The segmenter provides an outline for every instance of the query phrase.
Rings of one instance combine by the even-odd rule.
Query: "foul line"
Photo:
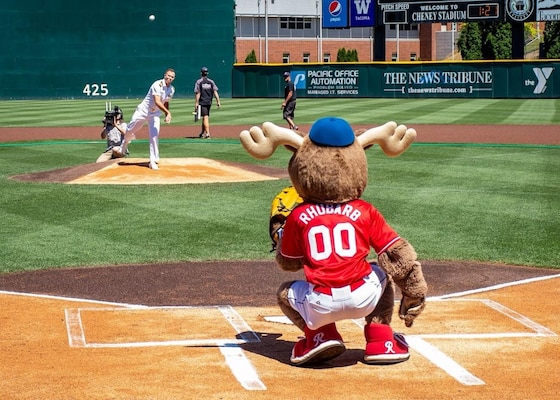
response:
[[[51,295],[41,294],[37,294],[20,292],[6,291],[0,290],[0,294],[1,294],[30,297],[39,298],[59,300],[84,303],[101,304],[134,308],[149,308],[148,306],[131,304],[124,303],[120,303],[104,301],[87,299],[67,297]]]
[[[436,347],[426,342],[418,336],[407,336],[407,342],[413,349],[417,351],[427,359],[440,368],[459,382],[464,385],[470,386],[475,385],[485,385],[485,382],[475,376],[468,371],[442,352]]]
[[[458,292],[446,295],[430,297],[427,299],[434,300],[443,299],[447,299],[455,297],[460,297],[468,295],[486,292],[500,289],[513,286],[546,280],[550,279],[559,278],[560,274],[545,276],[531,278],[517,281],[494,285],[485,288],[469,290],[468,291]]]

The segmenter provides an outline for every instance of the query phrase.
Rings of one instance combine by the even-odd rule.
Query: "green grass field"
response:
[[[311,123],[322,116],[331,115],[343,117],[353,124],[379,124],[391,120],[408,124],[520,124],[524,125],[547,124],[560,124],[560,99],[449,99],[445,98],[437,99],[310,99],[298,99],[296,114],[296,121],[300,124]],[[2,113],[0,119],[0,127],[61,126],[99,126],[105,107],[105,100],[97,100],[12,101],[0,102]],[[282,124],[280,107],[281,99],[226,99],[221,100],[223,107],[219,110],[212,108],[212,125],[250,125],[267,120]],[[192,124],[193,99],[174,99],[170,105],[174,116],[173,124],[183,125]],[[138,99],[114,99],[111,104],[120,106],[125,114],[125,119],[129,119],[139,101]]]
[[[99,141],[62,141],[0,143],[0,272],[79,266],[178,261],[272,259],[267,229],[271,200],[278,191],[289,184],[289,180],[224,184],[184,185],[69,185],[49,183],[27,183],[9,179],[12,175],[49,170],[94,162],[104,144]],[[363,197],[374,204],[398,232],[413,243],[422,259],[445,260],[473,260],[548,267],[560,267],[560,146],[449,145],[438,143],[417,143],[399,158],[386,158],[377,147],[367,151],[370,168],[369,185]],[[559,124],[560,100],[378,100],[302,100],[298,104],[298,123],[311,122],[323,115],[340,115],[355,123],[380,123],[392,118],[410,125],[415,123],[468,124]],[[0,102],[3,111],[0,126],[99,126],[105,101]],[[201,157],[285,168],[291,154],[282,148],[270,160],[258,161],[248,156],[236,140],[186,141],[178,139],[161,139],[160,149],[164,157]],[[255,108],[262,115],[278,116],[280,103],[273,99],[224,99],[224,108],[213,115],[213,125],[226,124],[252,125],[265,119],[255,117]],[[174,124],[191,123],[192,100],[177,100]],[[138,100],[115,102],[125,109],[126,117],[130,116]]]

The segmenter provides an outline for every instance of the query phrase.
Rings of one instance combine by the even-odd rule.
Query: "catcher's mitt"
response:
[[[269,232],[272,243],[272,251],[276,250],[277,245],[285,222],[288,216],[295,207],[301,203],[303,203],[303,199],[299,195],[293,186],[288,186],[281,191],[272,201],[271,214],[269,225]]]

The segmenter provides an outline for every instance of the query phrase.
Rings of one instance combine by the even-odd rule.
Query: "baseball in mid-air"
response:
[[[155,15],[151,14],[149,17],[150,22],[151,21],[154,21],[155,19]]]

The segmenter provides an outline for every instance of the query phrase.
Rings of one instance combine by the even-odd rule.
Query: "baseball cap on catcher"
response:
[[[287,72],[287,71],[283,73],[283,77],[285,78],[290,76],[290,72]]]
[[[343,119],[335,117],[326,117],[318,120],[313,124],[309,133],[309,137],[312,142],[318,145],[334,147],[345,147],[351,145],[355,139],[355,135],[349,123]]]

